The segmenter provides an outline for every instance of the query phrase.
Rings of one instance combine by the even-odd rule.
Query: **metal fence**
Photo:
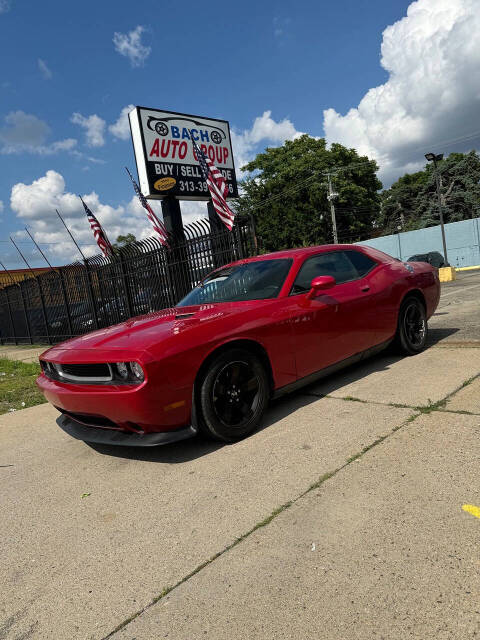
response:
[[[253,220],[237,220],[232,232],[228,232],[221,223],[205,219],[184,226],[185,238],[170,237],[168,248],[163,247],[155,237],[132,243],[116,251],[115,256],[108,259],[99,255],[74,264],[58,268],[0,289],[0,343],[30,344],[37,343],[53,344],[98,328],[106,327],[137,315],[173,306],[210,271],[231,261],[255,255],[257,250]]]

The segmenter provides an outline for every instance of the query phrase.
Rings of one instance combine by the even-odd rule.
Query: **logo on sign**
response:
[[[175,178],[171,177],[165,177],[157,180],[154,184],[154,188],[159,191],[162,191],[170,189],[174,187],[176,183],[176,182]]]
[[[166,136],[170,133],[172,138],[179,139],[190,139],[190,133],[196,141],[200,140],[206,142],[212,142],[219,145],[226,137],[226,133],[220,128],[209,125],[210,131],[205,128],[205,124],[195,120],[191,119],[177,117],[173,118],[158,118],[150,116],[147,122],[147,126],[150,130],[155,132],[162,137]],[[178,125],[179,120],[188,123],[184,126]],[[166,124],[172,120],[178,123],[174,125]]]

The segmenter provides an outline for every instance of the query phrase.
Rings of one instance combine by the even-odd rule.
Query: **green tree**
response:
[[[116,248],[119,249],[133,242],[136,242],[136,236],[131,233],[126,234],[128,235],[119,235],[116,240],[116,242],[112,245]]]
[[[279,147],[267,149],[241,169],[250,172],[250,176],[242,183],[242,194],[236,204],[236,212],[252,214],[256,222],[257,232],[263,243],[263,248],[268,251],[324,243],[333,241],[327,174],[331,173],[335,192],[339,195],[334,199],[339,242],[355,241],[372,233],[373,223],[378,220],[380,199],[378,193],[382,185],[376,176],[377,166],[375,162],[339,144],[333,144],[328,149],[325,140],[302,136]]]
[[[406,230],[422,228],[439,224],[439,212],[435,170],[432,163],[428,163],[423,171],[403,176],[388,189],[382,192],[381,197],[382,205],[377,225],[389,233],[395,232],[399,225]],[[477,216],[480,209],[480,158],[474,150],[468,153],[452,153],[438,164],[442,205],[445,223],[453,222]]]
[[[430,179],[428,175],[424,170],[413,174],[407,174],[398,179],[389,189],[384,190],[381,194],[381,205],[377,223],[377,227],[384,234],[396,233],[399,228],[406,229],[415,228],[416,221],[418,217],[418,196]]]

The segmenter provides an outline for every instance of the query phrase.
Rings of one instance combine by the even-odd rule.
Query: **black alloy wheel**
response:
[[[409,297],[402,303],[399,314],[397,332],[395,341],[400,351],[405,354],[409,355],[413,355],[423,350],[427,341],[428,329],[425,307],[419,299],[415,297]]]
[[[203,431],[212,438],[226,442],[233,442],[249,435],[258,425],[268,404],[269,394],[269,387],[268,378],[264,367],[257,356],[247,350],[239,349],[231,349],[220,354],[211,364],[203,380],[200,391],[200,400]]]

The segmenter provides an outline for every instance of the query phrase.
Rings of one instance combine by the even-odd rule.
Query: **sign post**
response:
[[[161,200],[164,223],[174,242],[167,256],[169,272],[177,301],[190,290],[191,278],[190,271],[186,275],[178,272],[178,265],[182,260],[182,245],[185,241],[180,204],[180,200],[208,201],[208,212],[215,244],[224,240],[226,247],[232,242],[229,233],[225,228],[225,238],[218,237],[218,216],[212,205],[209,191],[193,149],[192,137],[223,175],[228,188],[228,197],[238,197],[238,192],[229,125],[227,121],[136,106],[129,114],[129,120],[141,192],[146,198]]]

